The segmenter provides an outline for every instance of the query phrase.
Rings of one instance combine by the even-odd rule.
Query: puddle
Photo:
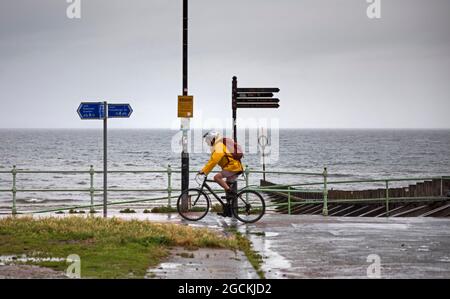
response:
[[[21,256],[13,255],[3,255],[5,256],[0,256],[0,265],[5,265],[10,264],[21,263],[34,262],[32,263],[49,262],[64,262],[67,260],[64,258],[44,257],[45,258],[39,257],[28,257],[25,255],[19,255]]]
[[[161,263],[158,269],[159,270],[171,269],[175,269],[183,265],[179,264],[180,263]]]
[[[275,237],[279,235],[279,233],[271,232],[266,232],[265,235],[267,237]]]
[[[417,250],[417,251],[422,252],[429,252],[430,250],[428,246],[420,246]]]
[[[24,202],[27,203],[33,204],[34,203],[42,203],[46,201],[44,199],[40,199],[32,198],[30,199],[25,199]]]

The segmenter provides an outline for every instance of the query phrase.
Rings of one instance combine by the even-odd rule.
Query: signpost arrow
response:
[[[237,108],[278,108],[281,106],[278,104],[253,104],[249,103],[251,104],[237,104]]]
[[[133,111],[130,104],[108,104],[108,118],[129,118],[131,115]]]
[[[237,93],[275,93],[280,92],[280,89],[278,88],[237,88]]]
[[[78,109],[77,112],[81,119],[85,120],[89,120],[96,119],[96,120],[103,119],[105,115],[104,114],[105,110],[104,109],[104,104],[101,102],[85,102],[80,104]]]
[[[238,93],[237,96],[238,98],[242,97],[243,98],[249,97],[256,98],[270,98],[274,96],[274,94],[272,93]]]
[[[274,94],[280,92],[280,88],[238,88],[237,76],[234,76],[232,80],[232,108],[233,130],[233,137],[236,142],[237,140],[237,109],[247,108],[251,109],[252,108],[271,108],[276,109],[280,107],[280,100],[277,98],[273,98]]]
[[[276,98],[269,98],[265,99],[259,98],[237,98],[237,104],[244,103],[262,103],[260,104],[268,103],[272,103],[272,104],[281,102],[280,101],[280,100]]]

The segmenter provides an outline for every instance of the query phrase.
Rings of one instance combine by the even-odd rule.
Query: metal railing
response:
[[[103,174],[103,171],[98,171],[91,165],[89,169],[85,171],[79,170],[75,171],[51,170],[42,171],[26,170],[17,169],[15,165],[10,171],[0,171],[0,174],[12,174],[12,185],[11,189],[0,189],[0,193],[5,192],[12,194],[12,199],[11,214],[45,213],[77,209],[90,209],[90,212],[94,212],[96,207],[102,206],[104,204],[95,204],[94,197],[97,192],[103,192],[103,189],[96,189],[94,186],[95,174]],[[321,172],[264,171],[253,170],[246,165],[244,173],[245,188],[255,191],[267,193],[283,194],[287,196],[287,203],[272,203],[267,205],[267,207],[287,207],[288,214],[292,214],[292,209],[297,205],[310,204],[308,203],[323,204],[322,213],[324,216],[328,216],[328,205],[330,202],[328,198],[329,190],[330,185],[354,184],[367,183],[384,183],[386,191],[384,198],[350,199],[352,200],[340,199],[331,200],[333,203],[346,202],[363,202],[384,200],[386,207],[386,215],[389,215],[389,206],[391,199],[389,195],[390,183],[395,182],[440,180],[440,198],[444,197],[444,188],[443,181],[450,178],[446,176],[434,177],[394,178],[372,179],[348,180],[342,180],[330,181],[329,178],[336,176],[329,174],[326,168]],[[33,192],[85,192],[90,194],[90,204],[60,208],[56,208],[30,212],[19,212],[17,208],[17,193],[30,193]],[[23,188],[21,189],[17,188],[17,174],[85,174],[89,175],[89,188],[27,189]],[[166,192],[167,196],[158,197],[154,198],[109,202],[108,205],[120,205],[145,202],[167,200],[167,206],[172,207],[173,192],[181,192],[180,188],[173,188],[173,182],[172,178],[175,173],[181,173],[180,169],[174,169],[169,164],[166,169],[154,170],[112,170],[107,172],[111,174],[123,173],[134,174],[167,174],[167,188],[131,189],[108,188],[107,192]],[[307,183],[289,184],[280,184],[263,187],[249,184],[249,178],[251,174],[262,174],[320,177],[320,181]],[[322,199],[304,199],[300,201],[293,201],[292,197],[296,194],[294,193],[322,193]],[[415,198],[411,197],[401,198],[394,198],[397,199],[410,200],[419,199],[420,197]],[[299,189],[299,187],[320,187],[317,189]],[[220,188],[216,192],[224,192]],[[190,173],[196,173],[197,171],[191,170]],[[427,199],[433,199],[436,197],[427,197]]]
[[[12,193],[12,201],[11,214],[30,214],[26,212],[19,212],[17,208],[17,193],[62,192],[85,192],[90,194],[90,204],[86,205],[74,206],[29,212],[34,214],[79,209],[90,209],[90,212],[95,212],[94,208],[103,206],[103,204],[95,204],[94,200],[96,192],[103,192],[103,188],[99,189],[94,187],[95,174],[103,174],[103,171],[96,171],[92,164],[89,170],[84,171],[82,170],[21,170],[15,166],[9,171],[0,171],[0,174],[12,174],[12,189],[0,189],[0,193]],[[64,174],[68,175],[73,174],[88,174],[90,178],[89,182],[90,188],[58,188],[52,189],[48,188],[42,189],[31,188],[27,189],[21,189],[17,188],[17,176],[20,174]],[[167,188],[143,188],[129,189],[119,188],[107,189],[107,192],[166,192],[168,196],[154,198],[130,200],[115,202],[108,202],[107,205],[117,205],[143,202],[167,200],[167,206],[172,207],[173,192],[181,192],[181,188],[173,188],[172,179],[174,173],[181,173],[182,170],[174,169],[169,164],[166,169],[154,170],[114,170],[108,171],[108,174],[159,174],[167,174]],[[220,189],[213,190],[219,193],[224,191]],[[197,171],[191,170],[190,173],[196,173]]]
[[[347,202],[358,203],[384,200],[386,208],[386,215],[389,216],[390,210],[389,206],[392,199],[399,201],[408,201],[412,202],[417,201],[442,199],[444,196],[444,180],[450,180],[450,176],[426,177],[396,178],[368,179],[331,181],[329,179],[331,175],[328,172],[326,167],[322,173],[297,173],[303,175],[322,176],[323,178],[321,182],[275,185],[256,188],[251,188],[251,190],[262,192],[287,193],[287,203],[277,203],[276,206],[287,206],[288,214],[292,214],[292,209],[294,205],[314,204],[323,204],[322,215],[328,216],[328,205],[330,202],[335,203],[349,203]],[[331,185],[361,184],[359,183],[384,183],[385,187],[385,196],[381,198],[340,199],[329,200],[328,197],[330,184]],[[396,197],[390,197],[391,183],[396,182],[403,182],[414,181],[416,182],[431,181],[434,180],[440,180],[440,192],[439,196]],[[299,193],[317,193],[322,191],[322,199],[316,200],[305,200],[293,202],[292,199],[292,194]],[[322,186],[322,190],[302,189],[294,189],[294,187],[313,187],[316,186]],[[284,172],[265,172],[268,173],[277,173],[281,174]]]

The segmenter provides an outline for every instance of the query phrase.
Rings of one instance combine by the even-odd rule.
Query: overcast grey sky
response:
[[[281,127],[316,128],[450,128],[450,0],[382,0],[381,20],[369,19],[366,14],[368,2],[361,0],[190,0],[190,93],[195,96],[195,113],[204,117],[229,118],[231,113],[231,77],[237,74],[241,87],[280,86],[281,109],[277,110],[239,111],[239,117],[279,117]],[[176,117],[177,95],[181,93],[181,0],[82,0],[81,20],[71,20],[66,17],[67,0],[1,0],[0,5],[0,97],[2,113],[0,128],[98,128],[102,125],[96,121],[81,121],[76,114],[76,108],[81,101],[105,100],[131,103],[135,111],[131,119],[110,121],[112,127],[129,128],[150,128],[171,127]]]

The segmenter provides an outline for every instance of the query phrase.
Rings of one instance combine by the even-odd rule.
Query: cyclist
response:
[[[227,146],[229,141],[224,142],[224,138],[217,131],[212,131],[205,134],[203,137],[206,143],[211,148],[211,155],[210,159],[199,173],[202,175],[208,175],[213,170],[216,165],[219,165],[223,170],[214,176],[214,180],[225,190],[227,202],[233,200],[237,195],[235,191],[229,185],[236,181],[239,176],[243,173],[243,168],[240,160],[236,159],[235,157]],[[219,213],[219,215],[226,216],[231,216],[229,205],[227,203],[227,210],[223,213]]]

